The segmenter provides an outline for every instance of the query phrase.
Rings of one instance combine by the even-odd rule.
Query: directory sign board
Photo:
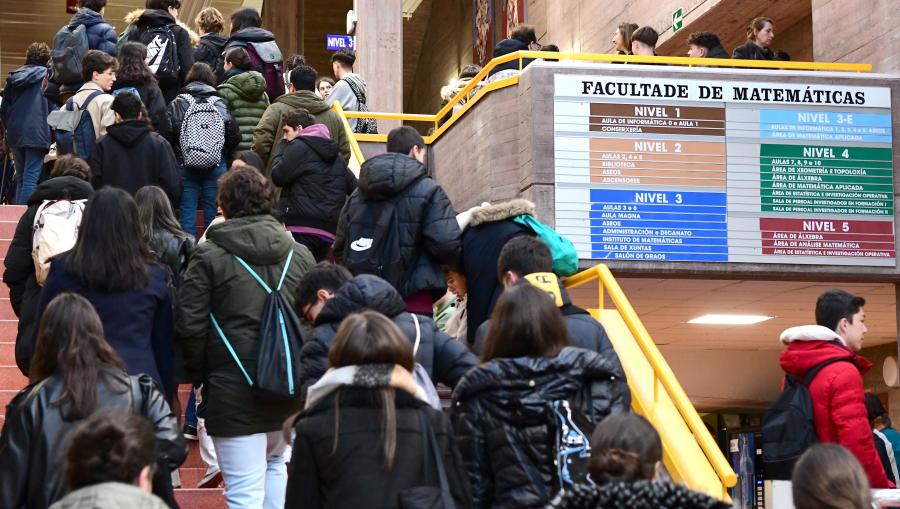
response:
[[[788,83],[712,81],[556,74],[555,79],[554,115],[556,228],[573,241],[584,259],[896,266],[890,88]]]

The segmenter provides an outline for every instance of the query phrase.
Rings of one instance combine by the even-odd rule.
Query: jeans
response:
[[[180,221],[182,229],[187,233],[193,235],[197,233],[196,214],[199,202],[203,211],[204,231],[215,217],[217,210],[216,202],[218,189],[217,184],[218,179],[226,172],[227,168],[224,158],[218,166],[210,170],[191,170],[182,166],[182,191],[180,209]]]
[[[36,188],[43,169],[44,157],[48,150],[37,148],[11,148],[12,153],[16,169],[16,204],[23,205],[27,205],[27,200]]]
[[[196,405],[196,399],[195,390],[196,390],[193,386],[191,392],[190,390],[189,398],[186,405],[185,414],[185,424],[189,426],[196,428],[198,425],[198,421]]]
[[[225,498],[229,509],[284,509],[287,478],[286,463],[290,455],[290,450],[281,430],[238,437],[212,437],[216,453],[225,484]]]

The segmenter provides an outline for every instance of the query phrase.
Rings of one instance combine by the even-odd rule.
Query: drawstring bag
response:
[[[433,408],[437,410],[441,410],[441,405],[440,398],[432,381],[425,368],[419,362],[415,362],[412,375],[418,386],[422,388],[426,395],[427,403]],[[416,329],[416,337],[414,345],[414,359],[419,347],[421,338],[421,330],[417,314],[411,313]]]
[[[234,254],[234,257],[254,278],[268,294],[263,309],[260,321],[260,330],[257,348],[256,381],[251,378],[212,313],[209,315],[215,329],[250,386],[264,399],[277,400],[292,399],[300,395],[299,372],[299,354],[303,339],[300,322],[294,311],[281,292],[282,286],[294,253],[292,249],[288,255],[277,287],[273,291],[244,260]]]
[[[513,221],[522,225],[534,232],[537,237],[547,245],[551,253],[553,261],[553,272],[560,276],[564,277],[574,274],[578,269],[578,256],[576,248],[571,241],[561,235],[552,228],[542,223],[532,216],[525,214],[513,218]]]

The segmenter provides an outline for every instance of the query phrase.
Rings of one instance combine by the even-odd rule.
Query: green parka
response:
[[[207,406],[203,416],[210,436],[227,437],[242,436],[279,430],[287,417],[302,408],[303,401],[299,398],[285,402],[260,399],[255,395],[235,361],[211,324],[210,313],[214,316],[252,380],[256,378],[256,356],[261,316],[267,293],[233,256],[238,255],[272,288],[276,287],[289,251],[293,249],[294,255],[282,287],[282,293],[292,306],[300,279],[315,262],[307,248],[294,242],[292,237],[270,214],[230,219],[211,227],[207,234],[207,242],[199,245],[192,256],[178,294],[176,318],[177,341],[181,344],[188,373],[195,384],[203,383]]]
[[[219,96],[223,99],[239,127],[241,134],[241,141],[233,154],[251,149],[254,131],[259,122],[269,105],[268,99],[265,93],[266,82],[261,73],[254,71],[248,71],[233,75],[226,75],[225,81],[217,87]]]
[[[347,135],[339,115],[311,91],[300,91],[290,94],[284,95],[275,100],[268,108],[254,131],[253,140],[253,149],[267,164],[267,168],[271,174],[271,166],[277,141],[282,138],[282,115],[286,112],[299,108],[304,108],[315,117],[316,122],[325,125],[328,129],[332,139],[338,144],[339,151],[345,163],[349,163],[350,153],[350,147]]]

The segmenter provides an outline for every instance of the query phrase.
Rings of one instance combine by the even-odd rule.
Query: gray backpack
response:
[[[441,410],[441,404],[439,396],[433,382],[424,367],[419,362],[415,362],[412,375],[418,386],[422,388],[426,396],[429,406],[437,410]],[[421,337],[421,330],[418,318],[415,313],[411,313],[416,329],[416,339],[414,345],[414,350],[413,355],[415,356],[419,348]]]
[[[51,55],[53,74],[53,80],[59,84],[75,84],[83,82],[81,59],[90,50],[89,41],[86,31],[86,26],[82,24],[71,30],[68,25],[61,28],[54,37]]]
[[[179,139],[183,160],[185,167],[196,170],[210,170],[220,163],[225,142],[225,123],[222,116],[215,106],[213,98],[202,98],[198,100],[188,94],[182,94],[178,96],[187,101],[189,105],[183,119]]]

